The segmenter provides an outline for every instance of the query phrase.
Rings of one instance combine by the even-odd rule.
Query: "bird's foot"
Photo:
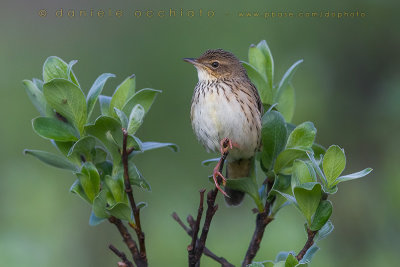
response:
[[[232,141],[232,140],[226,137],[225,138],[221,140],[220,145],[220,149],[221,155],[228,153],[229,149],[233,149],[233,147],[239,148],[239,145],[237,143],[233,142]]]
[[[222,183],[225,187],[226,183],[226,179],[221,173],[219,170],[221,161],[220,161],[214,169],[213,174],[213,178],[216,188],[224,195],[228,197],[230,197],[227,194],[220,186],[219,177],[222,181]]]

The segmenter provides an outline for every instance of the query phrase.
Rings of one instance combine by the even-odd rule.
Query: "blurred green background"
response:
[[[194,68],[182,61],[182,57],[196,57],[208,48],[222,48],[232,51],[242,60],[247,60],[247,51],[250,44],[266,38],[275,59],[276,79],[280,79],[287,68],[299,58],[305,59],[293,81],[297,94],[297,104],[294,122],[313,121],[318,129],[317,141],[326,146],[335,143],[345,148],[349,166],[344,172],[350,173],[368,166],[375,169],[366,179],[340,184],[338,193],[332,197],[334,208],[332,220],[335,226],[333,234],[319,243],[320,249],[310,266],[396,266],[398,262],[400,213],[399,131],[400,101],[400,36],[398,32],[399,3],[394,1],[337,1],[326,3],[314,0],[192,1],[87,1],[17,1],[2,1],[0,11],[0,112],[1,116],[0,165],[0,266],[116,266],[117,258],[106,248],[110,242],[120,248],[124,247],[116,229],[106,222],[95,228],[88,225],[90,207],[68,191],[74,179],[73,174],[46,166],[31,157],[22,156],[22,150],[28,148],[55,151],[49,142],[35,135],[31,127],[31,119],[38,115],[24,91],[21,80],[41,76],[42,65],[47,56],[56,55],[67,61],[78,59],[74,70],[83,88],[88,89],[100,73],[109,72],[118,75],[106,84],[104,93],[109,95],[126,76],[136,73],[138,88],[150,87],[163,90],[147,117],[138,135],[142,140],[173,142],[180,146],[180,153],[173,153],[167,149],[148,152],[137,158],[137,164],[152,186],[152,193],[135,192],[137,199],[145,200],[150,204],[142,213],[151,266],[186,266],[188,237],[169,215],[176,210],[183,218],[190,213],[194,214],[198,203],[198,190],[203,187],[212,188],[206,178],[212,169],[200,165],[201,161],[210,157],[196,140],[191,128],[189,114],[191,97],[197,78]],[[242,259],[254,228],[255,216],[251,213],[252,203],[248,198],[239,208],[229,208],[219,199],[220,208],[214,219],[207,244],[211,250],[238,265]],[[275,221],[269,225],[256,260],[274,259],[278,251],[301,250],[306,238],[301,215],[291,206],[281,211]],[[281,18],[269,19],[237,16],[242,11],[277,12],[353,12],[358,11],[366,13],[365,18]],[[168,10],[196,10],[195,17],[134,17],[133,10]],[[106,10],[105,17],[68,18],[65,13],[69,10]],[[124,11],[122,17],[108,17],[108,9]],[[54,11],[64,8],[63,18],[55,18]],[[203,266],[218,266],[203,256]],[[46,18],[38,15],[40,8],[48,11]],[[210,19],[204,14],[212,10],[215,15]],[[199,9],[203,9],[203,17],[198,16]]]

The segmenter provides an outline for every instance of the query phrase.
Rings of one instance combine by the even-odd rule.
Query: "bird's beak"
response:
[[[183,60],[186,62],[190,63],[194,65],[199,65],[200,63],[196,60],[198,59],[192,58],[184,58]]]

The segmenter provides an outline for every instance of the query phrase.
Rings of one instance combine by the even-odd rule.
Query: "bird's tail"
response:
[[[233,179],[238,178],[249,177],[251,172],[252,164],[251,165],[252,159],[240,159],[233,161],[227,162],[226,174],[226,178]],[[225,200],[228,205],[239,205],[243,200],[245,193],[241,191],[235,190],[228,187],[225,187],[225,191],[228,195],[230,197],[225,197]]]

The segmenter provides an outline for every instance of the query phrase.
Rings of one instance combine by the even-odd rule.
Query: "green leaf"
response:
[[[327,183],[329,187],[330,187],[334,186],[336,178],[338,178],[343,171],[345,167],[346,163],[346,159],[344,151],[338,146],[337,145],[333,145],[328,148],[328,149],[325,154],[322,165],[323,166],[323,170],[327,179]]]
[[[334,227],[331,221],[328,220],[323,227],[319,230],[317,234],[315,235],[314,240],[315,243],[323,239],[331,233],[334,229]]]
[[[274,69],[274,63],[273,59],[272,54],[265,40],[261,40],[257,45],[257,48],[261,50],[266,60],[266,67],[265,71],[267,76],[267,80],[269,84],[271,89],[273,89],[273,85]]]
[[[98,97],[99,99],[101,114],[105,116],[110,116],[110,111],[109,113],[111,97],[102,95],[101,95]]]
[[[310,263],[312,259],[312,258],[314,255],[319,249],[315,244],[311,246],[307,251],[305,255],[304,255],[302,260],[300,260],[300,263]]]
[[[285,267],[294,267],[299,263],[295,256],[294,255],[290,253],[286,259],[285,263]]]
[[[241,62],[244,68],[245,68],[250,79],[257,89],[260,95],[261,100],[263,104],[272,104],[273,102],[273,93],[271,88],[262,74],[261,74],[251,65],[245,62]]]
[[[136,75],[132,75],[128,77],[118,86],[113,95],[110,102],[110,113],[113,114],[113,109],[116,108],[123,110],[123,107],[129,98],[135,94],[136,81],[135,76]],[[129,114],[129,112],[128,112],[123,111],[127,114]]]
[[[130,114],[127,128],[127,132],[130,134],[135,134],[143,122],[144,114],[145,116],[145,111],[143,107],[139,104],[138,104],[136,105],[135,105]]]
[[[263,210],[263,204],[260,198],[258,191],[258,187],[254,180],[249,177],[242,177],[244,178],[227,179],[226,182],[226,187],[228,187],[232,189],[244,192],[251,196],[253,200],[254,200],[256,205],[259,210]]]
[[[92,210],[89,220],[89,225],[92,226],[96,226],[103,222],[107,218],[101,218],[97,217],[93,211]]]
[[[99,192],[100,190],[100,176],[94,164],[90,162],[86,162],[82,165],[81,172],[76,174],[78,177],[80,183],[86,195],[92,204],[95,197]]]
[[[211,158],[213,159],[208,159],[201,162],[202,165],[204,166],[208,166],[214,163],[219,161],[221,159],[219,158]]]
[[[76,179],[74,183],[72,185],[70,189],[70,192],[77,194],[80,197],[85,201],[89,203],[91,203],[91,202],[86,195],[82,186],[80,183],[79,179]]]
[[[269,82],[269,78],[267,75],[267,68],[269,68],[270,67],[268,63],[267,64],[267,59],[261,49],[254,45],[251,45],[248,52],[249,64],[255,68],[265,79],[272,90],[271,83]]]
[[[122,109],[126,114],[130,114],[134,106],[138,105],[139,104],[144,108],[145,112],[146,113],[147,113],[154,101],[157,95],[162,92],[160,90],[150,89],[146,88],[139,91],[132,96],[126,103],[123,107]]]
[[[129,160],[129,169],[128,167],[129,173],[130,183],[143,189],[146,191],[150,192],[151,190],[150,184],[147,182],[132,160]]]
[[[296,127],[290,134],[287,143],[286,148],[297,148],[306,149],[311,148],[314,142],[316,134],[317,131],[312,122],[304,122]]]
[[[175,144],[171,143],[167,143],[153,142],[143,142],[142,145],[142,151],[144,152],[146,151],[160,148],[169,147],[172,151],[177,152],[179,151],[179,147]]]
[[[104,180],[107,187],[111,193],[113,197],[116,202],[124,202],[126,201],[126,197],[124,183],[123,173],[121,172],[116,175],[112,176],[106,175]]]
[[[288,174],[292,172],[291,171],[292,163],[297,159],[302,159],[306,157],[306,151],[301,149],[289,148],[290,149],[286,149],[279,154],[277,158],[274,167],[275,174],[276,173]]]
[[[321,200],[316,211],[314,216],[312,220],[312,224],[310,226],[310,230],[314,231],[318,231],[319,230],[326,224],[330,217],[332,213],[332,205],[330,201],[328,200]]]
[[[130,206],[126,203],[119,202],[112,206],[107,208],[108,212],[113,216],[119,219],[127,221],[132,223],[133,222],[133,218],[132,213]]]
[[[54,167],[69,170],[75,171],[77,170],[77,166],[72,163],[65,158],[55,154],[49,152],[36,150],[31,150],[25,149],[23,154],[29,154],[35,157],[41,161],[45,163]]]
[[[300,186],[294,188],[293,192],[300,209],[307,220],[309,226],[311,224],[311,218],[315,213],[321,200],[322,192],[321,184],[313,182],[315,183],[307,183]]]
[[[90,136],[85,136],[77,141],[71,148],[68,153],[67,157],[70,158],[76,158],[80,160],[78,161],[82,161],[82,156],[84,159],[83,161],[93,161],[94,157],[96,153],[95,147],[96,143],[96,139],[94,137]]]
[[[308,152],[310,151],[306,152],[308,157],[309,158],[311,162],[313,167],[320,178],[324,185],[324,189],[327,182],[327,180],[319,165],[319,164],[316,160],[313,154],[313,152]]]
[[[275,263],[276,262],[284,261],[285,262],[288,256],[292,253],[295,253],[292,251],[288,252],[286,251],[282,251],[278,253],[275,259]]]
[[[23,84],[30,100],[35,107],[39,112],[41,116],[45,116],[47,114],[46,109],[46,101],[42,92],[32,81],[28,80],[23,80]]]
[[[250,264],[245,267],[264,267],[266,266],[262,263],[258,262],[254,262]]]
[[[96,79],[88,93],[86,98],[88,114],[88,118],[90,118],[94,107],[98,97],[102,91],[105,84],[109,77],[115,77],[115,75],[113,74],[107,73],[103,73]]]
[[[335,185],[341,182],[347,181],[355,179],[361,178],[369,174],[373,169],[371,168],[367,168],[363,170],[358,172],[342,176],[339,177],[334,181],[333,185]]]
[[[277,93],[276,95],[278,96],[280,95],[282,90],[288,86],[291,81],[291,80],[299,65],[300,64],[304,61],[302,60],[298,60],[300,61],[295,62],[286,72],[283,76],[278,86]]]
[[[287,129],[285,121],[282,115],[276,111],[272,110],[264,114],[262,118],[262,141],[263,147],[261,155],[261,161],[263,166],[268,170],[272,169],[272,167],[278,154],[284,149],[286,143],[287,137]]]
[[[133,148],[134,150],[135,151],[139,153],[143,152],[143,150],[142,146],[143,142],[140,139],[133,135],[128,135],[127,143],[127,147],[129,148]]]
[[[282,114],[286,121],[289,122],[292,120],[294,114],[295,106],[295,90],[292,84],[288,84],[288,85],[280,90],[275,99],[275,102],[278,103],[277,108]]]
[[[298,186],[305,183],[311,182],[315,182],[317,181],[316,174],[313,168],[307,163],[301,160],[296,160],[293,162],[292,173],[292,187]]]
[[[74,73],[72,69],[73,65],[74,65],[79,61],[75,60],[73,60],[69,62],[67,69],[67,75],[69,80],[73,82],[73,83],[79,87],[80,87],[80,85],[78,81],[77,80],[76,75],[75,77]]]
[[[35,78],[33,78],[32,81],[37,88],[41,91],[43,90],[43,86],[44,82],[42,80]]]
[[[121,123],[122,128],[126,129],[128,125],[128,119],[125,113],[120,110],[121,109],[115,108],[114,107],[114,111],[115,113],[118,117]]]
[[[54,56],[49,56],[46,60],[43,67],[43,80],[45,83],[57,78],[58,79],[64,79],[69,80],[68,71],[68,64],[64,61],[58,57]]]
[[[71,82],[67,80],[61,79],[54,79],[44,84],[43,91],[45,97],[50,106],[70,122],[78,129],[81,134],[83,133],[83,127],[86,122],[87,116],[86,106],[86,102],[85,97],[81,89]]]
[[[103,189],[96,195],[93,202],[92,213],[98,218],[108,218],[109,216],[107,212],[106,211],[107,201],[106,197],[107,193],[107,190]]]
[[[121,159],[121,155],[119,151],[118,143],[116,139],[122,140],[122,135],[123,135],[120,122],[115,119],[111,117],[105,116],[101,116],[97,118],[94,124],[90,124],[85,126],[86,133],[95,137],[100,140],[110,153],[112,157],[114,165],[117,165]]]
[[[74,141],[78,140],[78,134],[73,126],[60,120],[56,118],[46,117],[38,117],[32,120],[32,125],[35,132],[40,136],[46,139],[58,141]]]

